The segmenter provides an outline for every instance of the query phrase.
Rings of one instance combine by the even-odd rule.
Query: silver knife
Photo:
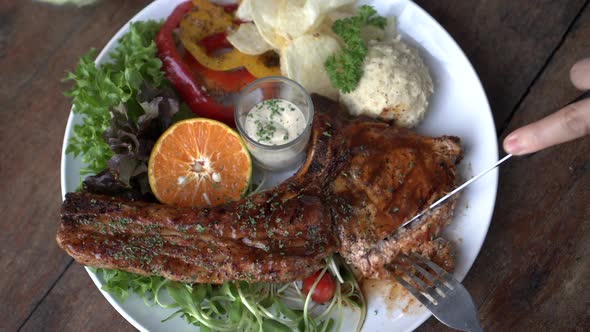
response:
[[[438,207],[444,202],[448,199],[464,189],[472,183],[476,181],[512,157],[512,154],[509,154],[504,157],[498,161],[491,167],[481,172],[453,190],[444,196],[416,215],[411,219],[403,223],[399,228],[405,227],[417,220],[424,215],[434,210]]]
[[[419,219],[426,214],[431,212],[437,209],[444,202],[448,199],[464,189],[472,183],[474,182],[496,168],[503,163],[511,158],[513,154],[509,154],[504,157],[498,161],[492,166],[472,178],[456,188],[452,191],[438,200],[422,211],[409,220],[404,222],[401,226],[399,226],[398,230],[403,228],[411,224],[415,221]],[[572,104],[576,102],[580,101],[584,99],[590,98],[590,91],[586,91],[580,95],[575,99],[567,104]]]
[[[458,187],[432,204],[409,220],[404,222],[401,226],[399,226],[398,230],[403,228],[411,224],[418,219],[426,214],[431,212],[438,208],[444,202],[448,199],[464,189],[469,185],[485,175],[496,168],[503,163],[512,157],[512,154],[509,154],[504,157],[495,163],[494,165],[475,176]],[[580,95],[575,99],[567,104],[572,104],[581,100],[590,98],[590,91],[586,91]]]

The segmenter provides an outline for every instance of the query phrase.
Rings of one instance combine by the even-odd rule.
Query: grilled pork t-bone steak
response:
[[[453,207],[453,201],[429,216],[420,226],[393,236],[399,225],[452,189],[455,181],[455,165],[461,160],[462,152],[457,137],[427,138],[391,124],[367,118],[349,118],[338,103],[315,94],[312,98],[316,111],[306,160],[298,173],[273,190],[257,194],[238,201],[207,209],[180,208],[83,192],[67,194],[62,207],[61,222],[57,237],[58,244],[78,262],[90,266],[123,270],[145,275],[161,275],[169,279],[186,282],[217,283],[232,280],[283,282],[303,279],[322,267],[324,258],[337,252],[365,278],[390,279],[391,265],[399,252],[414,251],[429,257],[450,270],[454,263],[448,242],[437,238],[441,227],[451,219]]]

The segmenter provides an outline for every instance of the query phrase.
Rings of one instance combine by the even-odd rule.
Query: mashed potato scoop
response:
[[[395,121],[398,125],[405,127],[414,127],[423,119],[428,107],[429,99],[433,92],[433,84],[428,69],[416,50],[402,42],[399,38],[386,42],[373,41],[369,43],[368,53],[363,65],[364,73],[356,89],[349,93],[340,93],[340,101],[346,105],[351,113],[355,115],[366,115]]]

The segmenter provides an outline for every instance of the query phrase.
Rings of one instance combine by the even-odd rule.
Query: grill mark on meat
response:
[[[352,124],[344,128],[344,135],[355,138],[349,142],[352,158],[341,174],[332,182],[332,189],[335,195],[345,200],[347,205],[352,206],[352,218],[347,223],[336,223],[341,243],[339,253],[366,278],[386,278],[391,272],[385,270],[385,265],[391,262],[401,249],[418,251],[420,244],[427,242],[438,235],[438,225],[448,222],[452,216],[453,204],[448,204],[425,220],[426,228],[412,230],[400,239],[385,239],[395,232],[399,225],[425,208],[454,187],[455,173],[455,165],[461,159],[462,153],[458,138],[445,136],[438,138],[430,138],[422,137],[408,130],[381,123],[366,121],[358,125]]]
[[[362,117],[351,120],[336,102],[314,94],[313,100],[316,111],[306,160],[297,174],[273,190],[210,209],[188,209],[85,193],[68,193],[63,204],[60,228],[57,235],[58,244],[80,263],[97,267],[120,269],[144,275],[161,275],[169,279],[186,282],[219,283],[230,280],[281,282],[303,279],[322,267],[324,258],[338,251],[361,275],[370,278],[391,278],[391,263],[398,253],[411,251],[453,263],[449,242],[434,241],[443,225],[451,219],[454,204],[448,204],[426,219],[422,227],[406,231],[398,237],[388,238],[401,223],[452,189],[455,177],[455,164],[459,162],[462,154],[457,137],[426,138],[392,124]]]
[[[276,282],[290,281],[294,277],[311,274],[323,265],[322,260],[336,249],[336,240],[333,234],[328,212],[317,197],[311,196],[286,202],[272,214],[253,223],[251,215],[260,213],[259,206],[253,204],[251,210],[243,210],[248,215],[236,220],[229,214],[218,215],[216,209],[210,209],[207,213],[142,202],[134,202],[86,193],[69,193],[66,198],[68,205],[64,207],[61,226],[57,237],[59,245],[80,262],[91,266],[121,269],[145,275],[158,274],[178,281],[218,283],[228,280],[250,280]],[[270,207],[280,197],[269,200]],[[88,204],[91,200],[97,205]]]

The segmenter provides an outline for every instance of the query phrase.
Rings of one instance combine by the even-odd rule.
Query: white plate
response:
[[[462,177],[469,177],[493,164],[498,158],[496,131],[487,99],[481,84],[472,66],[460,48],[445,30],[427,13],[413,2],[404,0],[388,1],[369,0],[360,2],[371,4],[383,15],[397,17],[398,29],[402,34],[405,41],[417,47],[430,69],[433,77],[435,91],[431,105],[425,121],[417,130],[421,133],[434,136],[443,134],[459,136],[465,149],[465,156],[461,166]],[[496,195],[498,172],[494,171],[468,188],[460,200],[454,221],[445,230],[445,236],[457,244],[457,265],[454,275],[462,280],[472,265],[484,241],[492,215]],[[413,302],[407,307],[407,298],[402,298],[394,305],[386,303],[381,296],[371,295],[369,299],[369,314],[364,327],[364,331],[409,331],[415,329],[430,316],[426,309]],[[173,311],[143,305],[143,301],[133,296],[122,304],[107,293],[102,292],[111,305],[134,326],[141,331],[194,331],[194,328],[178,317],[165,323],[160,322]],[[79,182],[80,161],[64,152],[74,124],[79,122],[79,117],[71,113],[67,124],[62,152],[61,179],[62,195],[77,189]],[[135,16],[131,21],[165,18],[181,0],[160,0],[153,2]],[[117,41],[128,29],[127,23],[108,43],[96,59],[97,65],[108,61],[107,53],[114,49]],[[92,279],[100,289],[102,281],[89,271]]]

